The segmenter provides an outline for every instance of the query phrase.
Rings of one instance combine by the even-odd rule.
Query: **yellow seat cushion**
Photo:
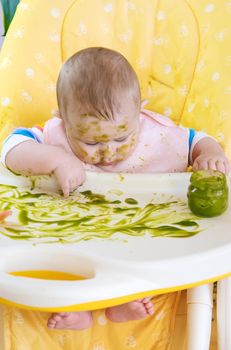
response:
[[[143,350],[170,350],[174,331],[176,309],[178,304],[179,297],[179,293],[171,293],[154,297],[155,314],[152,316],[140,321],[133,321],[125,323],[116,323],[108,321],[104,314],[104,310],[93,311],[93,326],[86,330],[81,331],[59,330],[49,330],[46,325],[50,314],[46,313],[24,310],[8,307],[4,307],[4,350],[9,350],[13,349],[18,350],[40,350],[44,349],[55,350],[124,350],[132,349]]]

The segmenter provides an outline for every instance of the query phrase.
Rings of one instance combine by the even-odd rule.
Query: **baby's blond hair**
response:
[[[62,117],[67,121],[69,108],[74,108],[78,110],[75,112],[80,114],[85,113],[98,117],[100,119],[113,120],[115,113],[120,113],[120,107],[125,98],[130,103],[134,103],[134,109],[135,113],[139,113],[141,100],[139,83],[137,76],[133,68],[123,55],[113,50],[100,47],[91,47],[80,51],[76,53],[67,60],[62,67],[57,84],[57,94],[59,109]]]

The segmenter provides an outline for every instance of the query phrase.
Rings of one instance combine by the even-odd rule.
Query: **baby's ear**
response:
[[[51,112],[53,119],[54,117],[62,119],[61,115],[60,114],[59,110],[52,110]]]

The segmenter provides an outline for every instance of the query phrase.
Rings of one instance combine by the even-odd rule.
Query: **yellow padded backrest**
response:
[[[185,1],[175,0],[174,3],[167,0],[155,0],[149,1],[137,0],[133,1],[115,0],[107,1],[103,0],[59,1],[55,0],[45,1],[38,0],[30,1],[21,1],[1,53],[0,70],[1,86],[0,90],[1,104],[0,116],[2,138],[8,131],[9,127],[23,125],[29,126],[38,123],[42,123],[50,117],[52,109],[56,109],[55,85],[62,62],[79,49],[90,46],[103,46],[116,49],[126,56],[136,70],[140,80],[143,98],[149,99],[149,108],[170,116],[179,123],[186,96],[186,92],[191,83],[197,56],[198,44],[198,38],[195,20],[189,7]],[[187,23],[190,29],[186,38],[183,23]],[[182,22],[182,28],[175,25]]]
[[[199,44],[197,61],[194,70],[193,78],[182,114],[181,119],[181,123],[186,126],[192,126],[198,129],[204,130],[215,137],[224,147],[227,154],[231,161],[231,19],[231,2],[226,0],[213,0],[209,1],[205,0],[196,1],[192,0],[187,0],[197,24],[197,29],[199,37]]]
[[[148,108],[171,117],[177,123],[205,130],[214,136],[225,146],[227,153],[231,158],[231,86],[230,82],[231,70],[231,26],[230,22],[231,8],[230,1],[224,0],[199,1],[189,0],[145,0],[64,0],[22,0],[7,36],[0,57],[0,139],[3,139],[12,128],[19,125],[31,126],[37,123],[41,124],[51,116],[51,111],[57,108],[55,88],[58,73],[63,61],[79,49],[90,46],[103,46],[117,49],[126,56],[136,70],[141,83],[142,97],[149,100]]]
[[[148,108],[167,114],[171,108],[174,121],[179,122],[185,99],[185,95],[178,92],[185,87],[190,85],[197,56],[198,39],[196,31],[195,21],[190,10],[183,0],[175,0],[174,3],[167,0],[157,1],[146,1],[140,0],[132,1],[116,0],[108,2],[103,0],[76,1],[66,15],[64,22],[62,34],[62,57],[64,61],[77,50],[91,46],[105,46],[119,51],[128,59],[138,74],[143,98],[149,101]],[[176,22],[181,22],[185,20],[185,15],[191,29],[188,40],[176,30]],[[92,10],[86,12],[87,7]],[[194,47],[191,52],[190,47]]]

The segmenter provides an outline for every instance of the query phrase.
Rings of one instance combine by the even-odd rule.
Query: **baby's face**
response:
[[[75,124],[71,123],[66,127],[66,130],[69,143],[73,151],[77,156],[80,159],[85,163],[99,165],[112,165],[128,157],[134,149],[136,144],[139,131],[139,115],[133,115],[129,113],[127,116],[119,115],[114,116],[114,120],[103,120],[93,116],[84,114],[80,115],[75,118]]]

